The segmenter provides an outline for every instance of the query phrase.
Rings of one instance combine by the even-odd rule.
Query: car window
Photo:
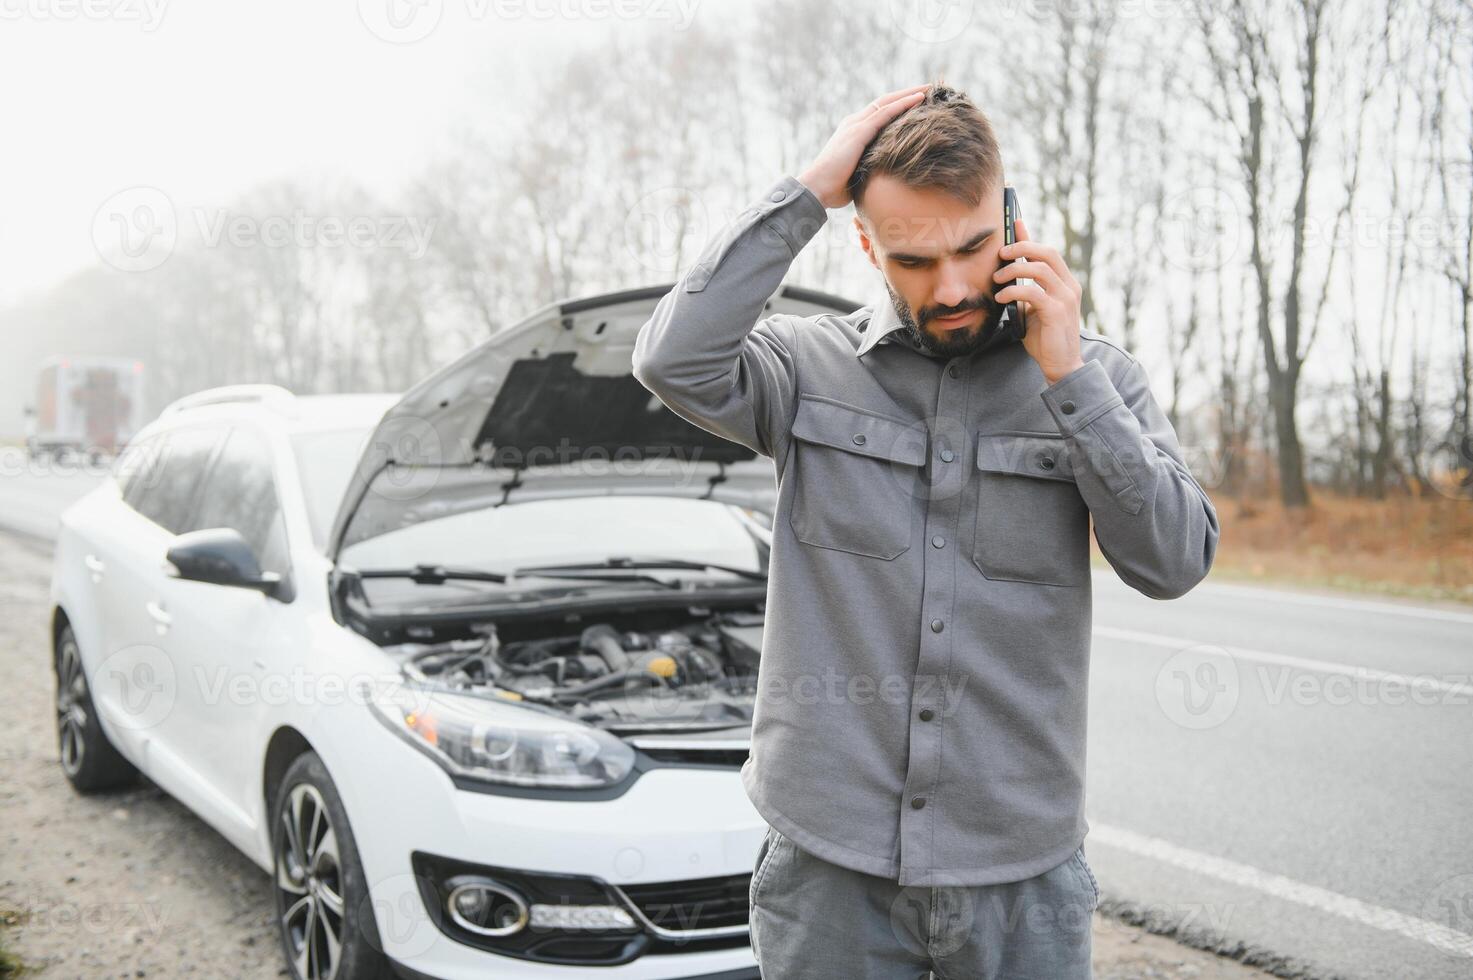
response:
[[[227,527],[238,531],[254,551],[263,570],[286,574],[289,562],[284,522],[274,477],[269,445],[263,436],[248,427],[237,427],[231,431],[202,488],[198,510],[191,522],[190,530]]]
[[[217,427],[195,426],[171,430],[150,441],[150,448],[156,441],[158,450],[148,453],[152,458],[146,461],[147,469],[137,473],[129,480],[125,500],[138,512],[172,533],[181,533],[188,528],[207,466],[225,431]]]
[[[149,483],[150,473],[156,470],[157,455],[161,439],[154,436],[144,439],[133,439],[119,455],[113,471],[113,476],[125,501],[136,508],[136,500]]]
[[[356,465],[373,430],[364,426],[359,428],[311,432],[294,435],[291,439],[314,542],[319,550],[325,549],[326,540]]]

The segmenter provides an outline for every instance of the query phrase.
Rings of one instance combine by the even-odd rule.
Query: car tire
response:
[[[68,625],[59,630],[55,646],[53,663],[56,692],[54,702],[60,763],[64,774],[78,793],[87,794],[131,786],[138,780],[138,770],[113,747],[102,727],[92,699],[78,644],[72,628]]]
[[[277,788],[271,808],[273,873],[277,931],[290,976],[298,980],[390,980],[394,976],[380,941],[367,884],[344,807],[320,756],[309,751],[297,757],[288,767]]]

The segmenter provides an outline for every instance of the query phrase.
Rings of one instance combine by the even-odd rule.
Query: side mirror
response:
[[[165,556],[177,571],[177,578],[219,585],[257,589],[269,596],[276,596],[282,584],[281,576],[272,572],[263,572],[251,547],[235,529],[222,527],[188,532],[177,536]]]

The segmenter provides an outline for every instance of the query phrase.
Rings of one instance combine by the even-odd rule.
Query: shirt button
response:
[[[1045,469],[1051,469],[1055,467],[1055,462],[1053,458],[1049,456],[1044,456],[1039,459],[1039,465]]]
[[[951,365],[948,369],[948,372],[951,377],[955,378],[959,376],[959,367],[955,365]]]
[[[945,541],[944,537],[937,535],[932,538],[933,547],[938,548],[938,549],[944,547]]]
[[[945,462],[951,462],[955,458],[953,452],[949,449],[943,449],[940,454],[940,458]]]
[[[853,442],[857,445],[864,445],[866,441],[865,435],[861,433],[853,435]]]
[[[779,191],[773,191],[770,197],[771,201],[776,202],[781,202],[784,198],[783,192]]]
[[[1060,405],[1061,411],[1065,414],[1072,414],[1075,410],[1075,404],[1069,400],[1065,400]]]
[[[920,809],[925,806],[926,800],[924,797],[914,797],[911,801],[911,805],[913,809]]]
[[[929,721],[933,719],[934,715],[933,709],[929,708],[925,708],[920,711],[919,716],[923,721]]]
[[[938,633],[942,632],[944,625],[943,621],[939,619],[931,621],[930,627],[933,632]]]

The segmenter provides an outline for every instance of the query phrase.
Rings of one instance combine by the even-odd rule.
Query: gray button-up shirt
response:
[[[806,850],[831,862],[912,885],[985,884],[1030,878],[1065,861],[1087,836],[1084,814],[1087,690],[1091,638],[1090,519],[1104,554],[1123,581],[1152,598],[1180,597],[1211,568],[1219,533],[1216,509],[1187,468],[1175,432],[1154,400],[1141,362],[1109,338],[1081,330],[1083,366],[1050,386],[1020,342],[1000,338],[966,357],[936,358],[905,342],[888,296],[849,315],[762,315],[797,254],[828,219],[823,205],[800,181],[786,175],[716,236],[641,328],[633,352],[633,374],[677,415],[773,459],[777,479],[765,627],[749,758],[740,772],[746,793],[765,820]]]

